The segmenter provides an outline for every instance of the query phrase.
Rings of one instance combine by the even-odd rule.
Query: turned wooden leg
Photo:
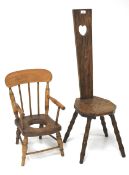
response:
[[[114,114],[110,115],[110,116],[114,130],[115,135],[118,143],[119,149],[123,158],[124,157],[126,156],[125,153],[124,149],[120,135],[117,125],[117,122],[116,122]]]
[[[64,156],[63,143],[62,141],[60,132],[57,132],[56,134],[58,146],[59,146],[61,154],[61,156]]]
[[[19,129],[17,127],[16,134],[16,144],[19,144],[20,135],[21,133]]]
[[[80,164],[82,164],[84,159],[86,147],[87,146],[87,142],[89,134],[90,127],[91,123],[91,118],[87,118],[87,123],[85,129],[85,131],[83,139],[82,148],[80,155]]]
[[[28,138],[29,137],[24,137],[23,143],[22,146],[22,159],[21,166],[24,166],[26,157],[27,150]]]
[[[104,117],[105,116],[100,116],[100,118],[103,129],[105,136],[106,137],[108,137],[108,132],[106,127],[106,123]]]
[[[75,111],[69,125],[66,133],[64,137],[63,141],[65,144],[67,140],[71,131],[77,117],[78,113],[76,111],[75,109]]]
[[[43,128],[43,124],[40,124],[39,128]],[[42,136],[39,136],[39,139],[42,139]]]

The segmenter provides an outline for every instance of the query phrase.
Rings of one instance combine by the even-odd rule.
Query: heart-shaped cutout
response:
[[[85,35],[87,31],[87,27],[84,25],[82,26],[81,24],[79,27],[79,32],[83,37]]]

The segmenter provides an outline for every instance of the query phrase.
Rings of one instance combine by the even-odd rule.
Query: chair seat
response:
[[[111,101],[98,97],[93,96],[95,97],[87,99],[83,99],[77,98],[75,101],[75,102],[74,106],[77,112],[81,115],[85,117],[93,117],[110,114],[114,113],[116,108],[116,107],[115,103],[114,105]]]
[[[56,124],[54,120],[49,117],[50,116],[43,114],[38,115],[26,116],[25,116],[23,120],[23,124],[24,128],[22,130],[20,120],[16,119],[15,122],[15,123],[20,130],[24,136],[31,137],[37,136],[48,135],[55,133],[61,130],[61,126],[58,124]],[[35,128],[34,129],[33,124],[43,124],[43,128]]]

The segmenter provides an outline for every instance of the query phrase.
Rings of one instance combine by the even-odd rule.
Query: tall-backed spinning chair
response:
[[[108,134],[105,121],[105,115],[109,115],[112,123],[118,144],[122,157],[125,157],[125,153],[121,138],[119,132],[115,118],[114,113],[115,113],[116,105],[114,104],[110,101],[99,97],[93,96],[93,73],[92,52],[92,11],[91,9],[73,10],[74,29],[75,35],[75,40],[77,57],[78,69],[79,80],[80,92],[80,98],[76,98],[74,105],[75,111],[73,115],[72,119],[69,125],[63,141],[66,143],[75,121],[79,113],[82,117],[87,117],[87,122],[83,139],[81,152],[80,155],[80,163],[82,164],[84,159],[87,142],[91,123],[92,119],[96,119],[96,117],[100,117],[101,122],[105,136],[106,137],[108,137]]]
[[[49,83],[50,82],[52,78],[52,74],[48,70],[42,69],[27,69],[29,70],[24,70],[13,72],[7,75],[5,79],[6,86],[9,88],[9,93],[13,110],[15,117],[15,123],[17,128],[16,135],[16,144],[18,144],[20,138],[22,145],[22,160],[21,165],[24,166],[26,157],[26,155],[37,153],[50,150],[55,148],[59,148],[61,153],[61,156],[64,156],[63,145],[60,132],[61,128],[62,127],[58,124],[58,120],[60,109],[64,110],[65,108],[62,104],[52,97],[50,96]],[[57,146],[43,150],[38,151],[34,152],[27,152],[28,138],[28,137],[32,137],[39,136],[39,140],[40,139],[45,135],[49,135],[50,136],[57,141]],[[36,83],[37,85],[36,91],[37,97],[38,98],[34,100],[37,104],[37,114],[32,114],[32,110],[31,93],[31,83]],[[40,101],[41,96],[40,93],[40,84],[43,82],[47,83],[46,84],[45,95],[45,114],[41,114],[40,111],[40,106],[41,108]],[[49,108],[49,100],[51,100],[58,107],[56,116],[54,121],[48,114]],[[21,89],[22,89],[23,84],[25,85],[26,83],[28,94],[28,98],[27,102],[23,104],[23,94]],[[16,102],[13,89],[16,85],[18,88],[20,100],[20,105],[16,103]],[[24,107],[22,106],[28,105],[29,103],[29,115],[25,115],[24,112]],[[38,125],[39,127],[38,128],[34,127],[33,128],[34,124],[40,124]],[[24,138],[22,142],[21,133],[23,137]],[[56,134],[56,137],[51,134]]]

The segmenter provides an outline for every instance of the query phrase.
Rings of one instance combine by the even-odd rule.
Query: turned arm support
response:
[[[13,110],[14,113],[16,118],[18,119],[20,115],[21,125],[23,128],[23,124],[24,112],[18,104],[16,103],[14,95],[12,89],[9,89],[9,93],[12,106]],[[18,114],[19,114],[19,115],[18,116]]]
[[[58,106],[56,117],[56,123],[58,123],[58,121],[60,109],[64,110],[65,109],[64,105],[63,105],[58,101],[54,98],[50,96],[48,96],[48,100],[49,98],[54,104]]]
[[[13,103],[12,105],[15,117],[17,118],[15,119],[20,119],[21,126],[22,130],[24,126],[23,125],[24,112],[23,111],[17,103]]]
[[[13,105],[13,111],[15,112],[17,112],[21,115],[19,116],[24,116],[24,113],[20,106],[16,103],[11,104]]]

